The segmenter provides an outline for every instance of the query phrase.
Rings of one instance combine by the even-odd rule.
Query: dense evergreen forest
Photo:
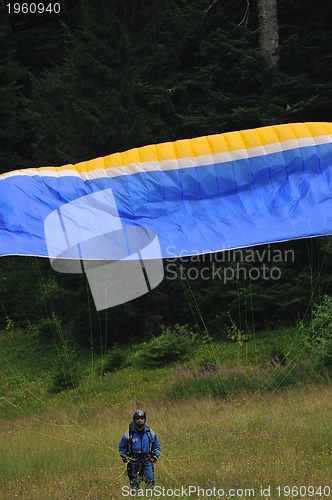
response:
[[[16,25],[7,15],[5,1],[1,5],[0,39],[2,48],[0,72],[1,87],[1,154],[0,173],[22,168],[72,163],[152,143],[282,123],[309,121],[332,121],[332,4],[330,0],[277,0],[277,36],[272,54],[262,37],[262,0],[157,0],[148,2],[143,0],[81,0],[65,13],[48,22]],[[9,320],[22,327],[33,325],[47,338],[59,323],[79,344],[121,342],[156,334],[161,324],[187,323],[201,328],[203,319],[212,335],[221,337],[226,325],[234,324],[247,331],[293,324],[310,313],[314,304],[331,291],[331,248],[327,237],[260,247],[257,266],[278,267],[278,279],[249,277],[249,254],[212,257],[209,264],[243,270],[233,279],[194,279],[193,266],[198,270],[207,265],[207,257],[188,262],[176,262],[176,271],[165,261],[165,281],[148,295],[97,314],[84,276],[56,274],[45,259],[14,257],[2,257],[0,269],[0,323],[3,328]],[[271,253],[290,256],[271,261]]]

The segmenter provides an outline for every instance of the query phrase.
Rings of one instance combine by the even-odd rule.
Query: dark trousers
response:
[[[143,460],[131,460],[127,465],[127,472],[130,482],[131,487],[135,488],[139,487],[140,482],[141,478],[147,486],[153,486],[155,483],[154,472],[154,468],[152,464],[147,458]]]

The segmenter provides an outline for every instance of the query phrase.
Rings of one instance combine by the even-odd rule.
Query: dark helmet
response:
[[[138,418],[144,418],[142,419],[146,420],[146,415],[144,411],[142,410],[136,410],[133,416],[133,420],[134,420]]]

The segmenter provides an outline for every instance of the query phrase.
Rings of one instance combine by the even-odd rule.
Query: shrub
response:
[[[231,341],[235,342],[240,346],[241,346],[249,340],[249,334],[245,332],[240,329],[230,317],[231,321],[231,325],[227,327],[226,328],[227,338]]]
[[[300,331],[304,337],[306,347],[321,361],[326,365],[332,365],[332,296],[325,296],[323,299],[321,304],[316,306],[311,321],[307,329],[302,322],[299,326]]]
[[[196,336],[188,327],[188,325],[177,325],[173,328],[161,326],[162,332],[160,336],[154,338],[149,342],[142,343],[136,358],[139,365],[147,367],[161,366],[171,362],[186,358],[192,353],[196,340]]]
[[[104,374],[112,372],[117,370],[125,366],[126,362],[126,354],[123,349],[118,347],[114,347],[107,352],[102,358],[99,364],[96,368],[96,371],[104,375]]]
[[[63,338],[61,347],[57,347],[57,359],[56,368],[52,383],[49,389],[49,393],[58,393],[64,390],[74,389],[79,385],[80,374],[77,348],[75,342],[69,338]]]
[[[197,368],[185,366],[178,366],[170,370],[171,387],[166,391],[166,396],[171,399],[187,399],[195,397],[208,396],[225,398],[235,394],[240,391],[244,390],[250,392],[271,391],[305,380],[310,375],[305,364],[295,366],[291,364],[284,366],[280,364],[271,371],[271,367],[260,368],[256,366],[245,366],[241,365],[231,366],[224,364],[223,365],[211,366],[203,368]]]

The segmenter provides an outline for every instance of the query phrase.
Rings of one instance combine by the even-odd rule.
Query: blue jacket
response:
[[[131,449],[131,453],[148,453],[150,452],[159,458],[161,451],[160,444],[156,434],[148,427],[144,425],[144,432],[142,437],[138,432],[134,426],[131,432],[127,431],[123,436],[119,444],[119,452],[122,456],[130,453],[130,447]],[[131,434],[132,438],[129,438]],[[131,440],[131,446],[129,445]]]

